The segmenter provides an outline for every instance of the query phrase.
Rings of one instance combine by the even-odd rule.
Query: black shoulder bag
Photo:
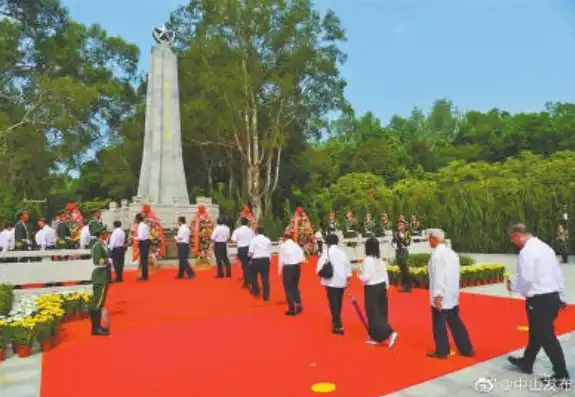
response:
[[[326,250],[327,260],[327,261],[322,267],[318,273],[319,276],[324,279],[328,279],[328,280],[332,278],[334,274],[334,269],[329,258],[329,251],[330,247],[328,246]]]

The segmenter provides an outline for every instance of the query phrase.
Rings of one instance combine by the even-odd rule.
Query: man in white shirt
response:
[[[35,237],[37,246],[42,250],[51,250],[55,249],[57,238],[56,232],[49,226],[47,221],[45,218],[41,218],[38,223],[40,230],[37,232]]]
[[[272,243],[270,239],[264,235],[264,230],[262,226],[258,226],[255,236],[250,243],[249,250],[249,255],[251,259],[250,268],[251,294],[255,297],[260,297],[260,288],[258,278],[258,274],[262,279],[263,301],[269,301],[270,297],[270,285],[269,281],[270,261],[272,253]]]
[[[283,285],[285,292],[288,305],[288,310],[285,314],[289,316],[299,315],[302,311],[301,297],[299,287],[299,283],[301,275],[301,264],[306,261],[305,255],[303,249],[292,238],[292,234],[285,234],[284,240],[279,249],[278,273],[282,275]]]
[[[431,229],[429,237],[429,244],[433,250],[428,266],[430,299],[431,303],[433,332],[435,343],[435,351],[428,353],[428,357],[432,358],[445,359],[449,356],[450,349],[447,331],[448,325],[460,355],[472,358],[475,354],[466,328],[459,315],[460,271],[460,263],[459,256],[450,248],[444,244],[445,234],[441,229]]]
[[[15,246],[14,235],[14,228],[12,222],[8,222],[5,227],[0,234],[0,249],[2,252],[6,252],[14,250]]]
[[[518,292],[526,298],[526,308],[529,330],[529,341],[522,358],[509,357],[509,362],[523,372],[529,374],[533,374],[533,366],[538,353],[542,347],[552,364],[554,373],[552,376],[542,378],[541,381],[552,386],[566,389],[570,386],[570,382],[563,351],[554,331],[554,322],[559,312],[566,307],[566,299],[564,283],[561,270],[554,250],[545,243],[532,235],[524,224],[517,224],[511,227],[511,240],[520,250],[517,265],[517,279],[514,285],[507,279],[507,290]]]
[[[135,221],[137,225],[137,229],[136,238],[138,242],[138,247],[142,276],[136,281],[148,281],[148,265],[150,246],[150,233],[148,225],[144,222],[143,217],[139,212],[135,217]]]
[[[225,223],[223,217],[218,217],[217,224],[212,233],[211,239],[214,243],[214,250],[217,266],[217,274],[216,278],[224,278],[224,268],[225,270],[225,278],[231,278],[231,267],[227,250],[227,243],[230,238],[230,228]]]
[[[318,261],[315,273],[319,273],[324,266],[329,262],[333,268],[333,275],[330,279],[321,278],[321,284],[325,286],[332,319],[332,333],[339,335],[344,335],[344,331],[341,318],[341,312],[342,308],[344,291],[348,284],[348,280],[352,275],[352,270],[351,265],[346,253],[342,249],[338,247],[339,239],[336,234],[328,234],[325,239],[326,249]]]
[[[315,234],[315,239],[317,247],[317,254],[320,255],[322,254],[323,250],[323,236],[321,230],[318,230]]]
[[[113,225],[114,229],[109,239],[109,248],[111,253],[111,257],[114,269],[115,275],[115,280],[112,282],[119,283],[123,282],[123,273],[125,261],[126,239],[126,235],[123,229],[120,221],[114,221]]]
[[[188,226],[186,222],[186,218],[182,216],[178,218],[178,222],[179,228],[176,237],[175,237],[178,255],[179,265],[178,271],[176,279],[182,279],[185,273],[189,279],[195,278],[195,273],[191,267],[189,263],[190,239],[190,231]]]
[[[241,222],[241,226],[235,229],[232,234],[231,239],[237,246],[237,255],[241,263],[243,278],[243,283],[242,288],[248,288],[250,284],[249,265],[249,246],[254,236],[253,230],[248,226],[250,222],[248,218],[242,218]]]

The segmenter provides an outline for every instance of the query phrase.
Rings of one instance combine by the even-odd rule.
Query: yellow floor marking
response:
[[[330,393],[335,391],[336,387],[334,383],[320,382],[321,383],[316,383],[311,386],[311,390],[316,393]]]

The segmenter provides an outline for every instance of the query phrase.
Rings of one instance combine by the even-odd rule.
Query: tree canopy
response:
[[[424,227],[444,227],[458,249],[469,251],[508,251],[507,228],[512,221],[527,221],[545,238],[553,238],[559,215],[575,205],[575,103],[546,103],[539,112],[511,114],[502,109],[460,111],[449,99],[438,99],[427,113],[416,107],[409,116],[394,115],[386,125],[372,113],[357,115],[344,96],[345,81],[340,70],[347,58],[340,45],[346,41],[345,30],[335,12],[320,13],[309,0],[193,0],[174,11],[166,25],[176,33],[175,50],[179,58],[181,119],[184,160],[190,197],[210,195],[233,219],[246,203],[277,233],[283,229],[297,206],[303,206],[317,226],[332,209],[342,218],[349,207],[360,220],[365,214],[418,215]],[[0,201],[0,218],[8,220],[31,199],[49,199],[45,205],[35,207],[38,215],[51,216],[70,199],[91,206],[132,197],[136,193],[143,141],[146,83],[137,67],[140,54],[138,47],[110,34],[98,25],[88,26],[75,22],[58,0],[0,0],[0,82],[0,161],[2,165]]]

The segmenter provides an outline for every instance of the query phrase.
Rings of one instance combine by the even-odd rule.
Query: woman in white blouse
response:
[[[333,275],[330,279],[321,278],[321,284],[325,286],[332,319],[332,333],[339,335],[344,335],[344,331],[341,319],[341,314],[344,291],[348,283],[348,278],[352,276],[351,264],[346,254],[338,245],[339,240],[336,234],[330,234],[326,236],[325,242],[327,247],[319,259],[317,264],[316,273],[319,273],[320,271],[327,262],[331,263],[333,270]]]
[[[380,257],[379,241],[373,237],[365,241],[365,257],[359,271],[358,276],[364,285],[364,298],[365,306],[368,322],[368,331],[369,337],[366,343],[375,345],[387,340],[389,348],[393,347],[399,333],[393,331],[388,320],[388,304],[387,289],[389,282],[387,271],[385,264]]]

